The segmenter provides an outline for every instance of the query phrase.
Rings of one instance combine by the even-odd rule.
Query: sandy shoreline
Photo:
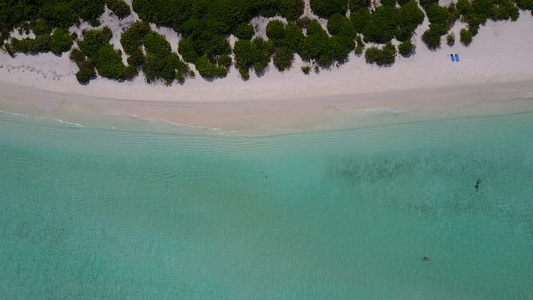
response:
[[[243,81],[233,66],[226,78],[209,81],[199,78],[186,81],[183,85],[175,84],[171,87],[146,84],[142,75],[130,82],[120,82],[99,78],[84,86],[77,83],[74,74],[78,68],[64,55],[60,57],[51,54],[19,55],[14,58],[0,52],[0,110],[27,112],[31,114],[52,115],[75,122],[85,111],[110,119],[114,116],[125,116],[195,126],[252,132],[284,131],[348,126],[370,114],[409,112],[420,115],[466,113],[477,114],[476,110],[491,111],[518,111],[532,108],[529,101],[506,108],[502,100],[533,98],[533,35],[527,34],[533,27],[533,17],[528,13],[522,12],[517,22],[487,22],[468,48],[458,42],[451,48],[444,43],[438,51],[429,51],[420,39],[428,21],[418,28],[414,39],[417,49],[413,57],[407,58],[399,56],[393,66],[385,68],[367,64],[362,57],[357,57],[352,53],[348,62],[340,66],[322,70],[317,74],[304,75],[299,68],[304,64],[298,56],[291,70],[281,73],[271,67],[260,79],[253,73],[249,81]],[[457,22],[452,31],[457,37],[464,24]],[[461,62],[451,62],[450,53],[461,55]],[[481,110],[478,103],[490,103]],[[103,25],[114,21],[103,19]]]
[[[439,117],[484,115],[521,112],[533,110],[533,81],[488,84],[425,89],[417,89],[387,92],[288,99],[278,101],[268,100],[203,102],[183,101],[157,101],[129,100],[93,97],[82,95],[51,92],[16,84],[0,83],[0,111],[13,112],[60,119],[65,121],[87,125],[108,127],[116,125],[117,117],[128,119],[138,119],[180,126],[214,129],[224,132],[258,135],[307,130],[334,129],[391,123]]]

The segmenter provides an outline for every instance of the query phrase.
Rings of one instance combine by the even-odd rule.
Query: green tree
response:
[[[351,13],[350,17],[351,21],[357,33],[362,33],[364,28],[369,21],[371,17],[371,14],[369,9],[365,7],[366,8],[360,8],[355,11]]]
[[[337,13],[332,15],[328,21],[327,26],[328,32],[332,35],[336,35],[354,39],[357,33],[354,26],[351,22],[350,19],[343,15]]]
[[[349,0],[349,8],[351,12],[353,12],[358,10],[362,8],[369,8],[371,3],[371,1],[369,0]]]
[[[430,5],[426,10],[426,12],[428,19],[430,23],[437,23],[442,24],[446,26],[448,26],[449,17],[448,8],[437,5]]]
[[[425,10],[432,5],[438,5],[438,0],[419,0],[420,6]]]
[[[131,14],[131,10],[128,4],[121,0],[105,0],[107,7],[116,14],[119,19],[123,19]]]
[[[381,43],[381,44],[386,43],[392,40],[394,36],[397,23],[397,12],[395,8],[388,6],[379,6],[371,15],[370,19],[365,26],[362,31],[366,39],[368,39],[370,42]]]
[[[61,54],[61,53],[69,51],[73,43],[71,36],[69,34],[68,30],[61,28],[57,28],[51,36],[50,38],[50,42],[49,44],[51,52],[55,54]]]
[[[209,59],[204,55],[197,59],[195,65],[198,71],[202,77],[209,78],[217,76],[217,66],[209,61]]]
[[[247,40],[251,40],[251,39],[255,33],[253,26],[250,24],[240,24],[235,30],[233,34],[238,38],[241,39]]]
[[[181,40],[180,40],[178,44],[178,51],[186,62],[190,62],[194,63],[198,58],[198,54],[195,49],[194,47],[194,43],[191,38],[185,38]]]
[[[266,34],[268,38],[272,40],[276,43],[276,41],[282,41],[285,37],[285,24],[282,22],[278,20],[271,20],[267,25],[266,30]]]
[[[447,38],[447,42],[448,46],[452,47],[455,43],[455,36],[453,32],[451,33],[449,33],[446,38]]]
[[[90,68],[85,69],[80,69],[76,74],[77,81],[83,84],[87,83],[92,79],[96,77],[96,73],[95,73],[94,69],[88,69]]]
[[[281,72],[291,68],[293,60],[294,60],[294,55],[293,51],[285,47],[279,47],[281,48],[277,48],[273,57],[273,62],[275,67]]]
[[[422,40],[426,45],[428,48],[433,50],[439,48],[441,44],[441,37],[447,33],[448,29],[445,25],[437,23],[434,23],[430,24],[429,29],[424,32],[422,36]]]
[[[147,34],[151,32],[150,26],[148,23],[144,22],[137,21],[126,29],[121,35],[120,42],[126,54],[131,54],[139,49],[142,44],[144,39]]]
[[[464,28],[462,28],[460,32],[460,40],[463,45],[467,46],[471,44],[472,40],[472,33],[468,30]]]
[[[409,40],[402,43],[398,46],[398,51],[401,55],[406,56],[410,56],[408,55],[412,54],[416,47],[414,44],[412,44]]]
[[[52,33],[52,29],[50,25],[43,19],[41,19],[35,24],[33,28],[33,32],[36,36],[39,35],[49,34]]]
[[[328,18],[336,13],[345,14],[348,8],[348,0],[310,0],[310,5],[313,12],[319,16],[324,18]]]

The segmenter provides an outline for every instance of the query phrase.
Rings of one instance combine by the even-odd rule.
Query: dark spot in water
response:
[[[478,191],[480,182],[481,182],[479,178],[476,183],[475,187],[476,193]]]
[[[269,176],[265,175],[265,179],[266,178]]]

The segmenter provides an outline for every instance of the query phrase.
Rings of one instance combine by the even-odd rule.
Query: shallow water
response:
[[[6,299],[107,298],[253,299],[257,298],[294,299],[354,298],[359,299],[531,299],[533,288],[533,112],[492,116],[450,118],[353,129],[301,133],[264,137],[244,137],[203,134],[160,133],[85,127],[4,113],[0,116],[0,291]]]

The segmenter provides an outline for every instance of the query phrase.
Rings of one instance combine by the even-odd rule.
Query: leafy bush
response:
[[[153,22],[159,25],[171,27],[182,34],[183,38],[188,39],[188,45],[193,47],[186,47],[190,58],[194,56],[198,57],[206,55],[210,62],[214,62],[215,57],[230,53],[231,49],[225,36],[235,32],[237,28],[243,24],[248,24],[252,18],[260,15],[265,16],[279,15],[295,22],[303,12],[304,4],[302,0],[265,0],[255,1],[233,0],[219,0],[213,1],[197,0],[177,1],[155,0],[133,0],[132,4],[134,9],[143,21]],[[195,51],[197,55],[192,55]]]
[[[10,48],[8,52],[12,52],[10,54],[18,52],[27,53],[37,53],[46,52],[50,51],[50,34],[38,35],[35,39],[25,38],[20,40],[12,37],[11,42]]]
[[[242,24],[238,26],[233,33],[237,38],[247,40],[251,40],[251,39],[255,33],[254,28],[251,24]]]
[[[55,54],[61,54],[61,53],[69,51],[73,43],[71,36],[69,34],[68,30],[61,28],[57,28],[52,35],[51,35],[49,44],[51,52]]]
[[[398,46],[398,51],[401,55],[406,56],[412,54],[416,47],[415,45],[410,42],[409,40],[402,43]]]
[[[429,21],[431,23],[437,23],[442,24],[446,26],[448,26],[448,22],[449,18],[448,14],[448,8],[437,5],[431,5],[426,9],[426,13]]]
[[[365,60],[369,63],[374,63],[380,66],[388,66],[392,65],[395,61],[396,53],[396,48],[389,42],[381,49],[376,47],[372,47],[368,48],[365,52]]]
[[[474,12],[470,1],[468,0],[458,0],[456,6],[457,10],[459,11],[461,15],[468,15]]]
[[[381,5],[385,6],[389,6],[394,7],[396,6],[396,0],[381,0]]]
[[[363,53],[365,46],[363,42],[361,37],[357,35],[356,40],[355,54],[359,55]]]
[[[131,10],[128,4],[121,0],[105,0],[106,3],[108,8],[115,13],[119,19],[123,19],[131,14]]]
[[[52,29],[50,25],[43,19],[41,19],[35,24],[33,28],[33,32],[36,36],[39,35],[49,34],[52,33]]]
[[[359,9],[364,8],[369,8],[371,3],[371,1],[369,0],[349,0],[349,8],[351,12],[353,12]]]
[[[300,54],[304,60],[308,61],[311,60],[315,60],[320,66],[330,66],[334,60],[341,61],[345,60],[350,52],[355,48],[355,43],[353,37],[337,36],[329,37],[327,33],[315,19],[309,25],[307,32],[308,34],[303,44],[303,48]]]
[[[198,58],[195,64],[195,66],[198,71],[202,77],[209,78],[217,76],[217,66],[209,61],[209,59],[205,55],[199,58]]]
[[[86,60],[86,56],[77,48],[74,48],[70,53],[69,58],[73,61],[79,66],[80,66],[80,64]]]
[[[141,46],[146,35],[151,32],[150,25],[145,22],[141,22],[137,21],[126,29],[121,35],[120,42],[126,54],[131,54],[137,50]]]
[[[361,8],[351,13],[350,17],[351,21],[355,28],[356,32],[361,33],[363,32],[363,29],[369,21],[371,17],[370,9],[366,8]]]
[[[78,79],[81,82],[87,82],[79,79],[86,79],[87,77],[81,75],[90,73],[86,70],[90,69],[94,71],[95,67],[100,76],[112,79],[119,80],[130,79],[137,75],[137,71],[135,66],[127,66],[123,64],[121,51],[114,48],[109,42],[111,38],[111,31],[105,29],[101,30],[90,30],[84,32],[83,40],[77,43],[82,54],[76,49],[71,52],[70,57],[77,63],[80,68]],[[83,56],[87,57],[86,61]]]
[[[163,57],[171,54],[171,46],[169,42],[168,42],[163,35],[153,32],[149,32],[144,38],[143,43],[147,52],[151,54],[156,56]]]
[[[420,6],[425,10],[431,6],[432,5],[438,5],[438,0],[419,0]]]
[[[468,30],[464,28],[460,30],[460,40],[463,45],[467,46],[471,44],[472,40],[472,33]]]
[[[280,71],[284,71],[290,68],[294,59],[294,55],[293,51],[285,47],[279,47],[281,48],[277,48],[273,57],[273,62],[275,67]]]
[[[303,18],[299,18],[296,22],[296,25],[299,27],[303,29],[307,29],[308,26],[311,21],[312,20],[308,17],[301,17]]]
[[[105,44],[98,50],[97,54],[92,57],[91,58],[100,76],[112,79],[127,79],[125,72],[126,67],[122,61],[122,57],[119,50],[114,49],[111,44]]]
[[[492,19],[497,20],[509,20],[515,21],[518,19],[519,15],[519,11],[517,6],[515,6],[514,2],[513,2],[509,0],[503,0],[500,4],[492,7],[489,15]]]
[[[222,55],[218,57],[217,60],[218,65],[223,67],[227,69],[228,68],[230,67],[232,62],[232,58],[228,55]]]
[[[127,59],[128,65],[136,67],[139,67],[143,65],[145,61],[145,58],[144,54],[140,48],[130,54]]]
[[[310,66],[302,66],[301,69],[304,74],[307,75],[310,73]]]
[[[89,57],[96,56],[100,48],[109,43],[111,36],[106,34],[102,31],[96,30],[90,30],[85,32],[83,40],[78,42],[79,48],[85,55]]]
[[[95,73],[94,69],[88,68],[83,68],[85,69],[80,69],[76,74],[77,81],[83,84],[87,83],[92,79],[96,77],[96,73]]]
[[[336,35],[354,39],[357,33],[354,26],[351,22],[346,16],[337,13],[332,15],[328,21],[327,26],[328,32],[332,35]]]
[[[436,49],[440,47],[441,43],[441,37],[447,33],[448,29],[445,25],[437,23],[433,23],[429,25],[429,29],[424,32],[422,36],[422,40],[426,45],[429,49]]]
[[[447,40],[447,45],[451,47],[455,44],[455,37],[454,33],[449,33],[446,38]]]
[[[266,30],[266,34],[268,38],[274,41],[274,42],[283,40],[285,37],[285,24],[282,22],[278,20],[271,20],[267,25]]]
[[[304,33],[303,33],[302,29],[297,26],[294,22],[289,22],[285,27],[285,39],[279,45],[284,46],[296,53],[301,53],[305,39]]]
[[[317,15],[324,18],[328,18],[334,14],[337,13],[341,14],[345,14],[347,10],[348,6],[348,0],[310,0],[310,5],[313,12]]]
[[[186,62],[190,62],[194,63],[198,57],[198,54],[195,49],[193,41],[189,38],[185,38],[185,39],[180,40],[178,44],[178,51],[182,57]]]
[[[272,41],[265,41],[261,38],[255,38],[252,42],[244,40],[240,40],[236,42],[233,51],[235,55],[235,66],[238,68],[241,75],[244,79],[247,79],[247,75],[250,68],[254,68],[256,73],[259,74],[263,73],[270,61],[270,57],[274,48]]]
[[[388,6],[379,6],[371,15],[371,17],[362,30],[363,35],[368,41],[378,43],[386,43],[392,40],[394,36],[398,18],[397,11],[395,8]]]
[[[409,0],[400,7],[397,12],[398,18],[397,27],[395,33],[395,37],[400,41],[405,41],[410,39],[413,33],[419,25],[423,22],[425,17],[423,11],[419,8],[417,3],[413,0]]]

